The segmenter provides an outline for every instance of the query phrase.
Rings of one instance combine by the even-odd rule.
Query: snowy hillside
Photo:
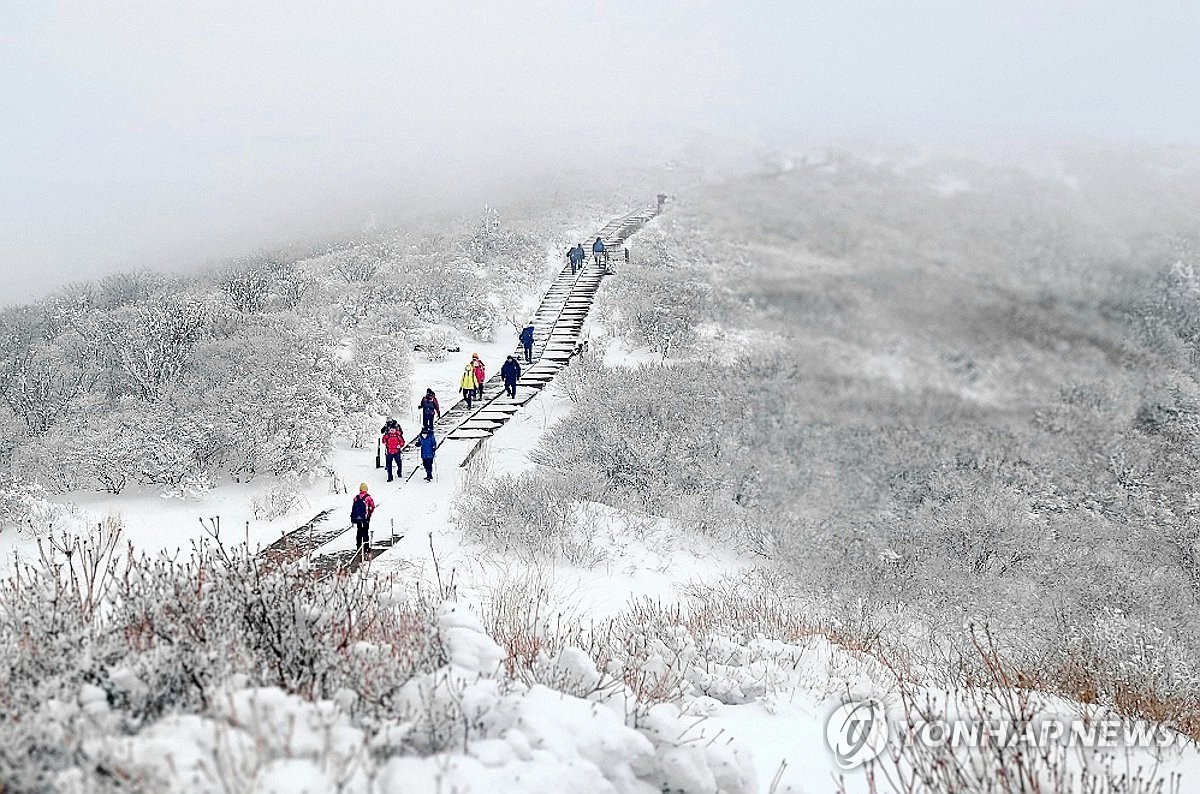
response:
[[[493,382],[474,438],[449,411],[471,353],[495,375],[544,295],[566,282],[564,250],[654,199],[652,195],[606,197],[382,233],[300,256],[246,261],[191,278],[115,276],[2,312],[0,540],[6,550],[0,596],[0,785],[5,791],[388,792],[1181,792],[1200,785],[1200,627],[1195,617],[1200,436],[1200,283],[1188,225],[1197,169],[1164,153],[1081,155],[1049,171],[945,157],[879,158],[832,150],[780,158],[789,166],[679,190],[659,216],[635,229],[586,303],[567,291],[560,313],[583,315],[582,341],[547,378],[526,376],[505,412]],[[1091,746],[902,744],[896,730],[989,721],[1022,728],[1042,724],[1144,726],[1160,741]],[[395,482],[376,464],[378,429],[392,415],[412,441],[422,424],[416,402],[430,387],[443,403],[433,481],[418,474],[416,450]],[[887,710],[893,735],[871,762],[847,765],[827,733],[838,706],[876,700]],[[362,482],[375,501],[370,553],[357,555],[349,507]],[[286,560],[260,553],[302,525]],[[1159,207],[1130,197],[1130,186],[1176,199]],[[554,336],[541,329],[534,355],[550,360]]]

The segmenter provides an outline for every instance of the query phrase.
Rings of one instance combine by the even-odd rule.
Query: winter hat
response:
[[[363,482],[365,483],[361,483],[359,488],[360,492],[366,492],[368,491],[368,487],[367,483]]]
[[[473,353],[472,356],[473,359],[477,359],[479,358],[479,354],[477,353]]]

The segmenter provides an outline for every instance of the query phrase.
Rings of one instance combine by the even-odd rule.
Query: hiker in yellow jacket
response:
[[[473,365],[469,364],[465,368],[460,383],[460,387],[467,405],[468,410],[470,410],[473,398],[479,386],[479,383],[475,375]]]

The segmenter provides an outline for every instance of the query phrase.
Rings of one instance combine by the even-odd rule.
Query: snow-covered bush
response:
[[[248,497],[251,510],[256,520],[273,521],[286,515],[308,504],[297,480],[285,480],[263,483],[252,490]]]
[[[0,625],[4,648],[0,679],[7,696],[0,763],[8,783],[20,790],[38,787],[47,775],[82,761],[95,740],[117,731],[133,731],[169,712],[193,713],[213,706],[216,691],[236,674],[249,674],[248,681],[314,698],[333,697],[342,689],[354,689],[371,708],[362,717],[369,722],[387,713],[381,703],[418,669],[435,670],[442,656],[430,613],[422,606],[397,600],[385,583],[360,578],[347,584],[319,583],[304,574],[263,574],[243,552],[201,547],[189,561],[121,558],[117,533],[98,538],[58,539],[43,547],[44,558],[3,583],[1,595],[6,606]],[[69,707],[76,691],[99,688],[102,720],[93,724],[87,707],[82,714]],[[90,779],[96,765],[81,766]]]
[[[49,312],[38,307],[11,307],[0,312],[0,399],[26,426],[27,431],[35,434],[45,432],[87,388],[90,380],[88,371],[74,360],[70,349],[53,338],[53,320]]]
[[[277,475],[312,472],[326,454],[336,421],[348,408],[362,410],[362,404],[344,406],[334,389],[343,380],[332,352],[305,331],[279,324],[247,328],[238,336],[212,342],[197,351],[195,370],[170,393],[168,410],[174,424],[186,429],[188,437],[195,439],[196,458],[212,470],[227,472],[241,482],[261,473]],[[223,385],[210,391],[207,384],[218,382]]]
[[[203,341],[212,306],[208,297],[182,291],[153,296],[141,302],[110,310],[67,315],[66,321],[82,341],[84,350],[100,362],[111,395],[132,395],[144,400],[153,400],[187,368],[198,345]]]
[[[351,285],[370,282],[378,271],[384,259],[389,253],[385,246],[365,244],[354,246],[346,250],[338,252],[333,255],[333,268],[347,284]]]
[[[395,293],[399,302],[408,307],[418,319],[432,323],[448,323],[458,326],[471,336],[482,341],[490,341],[493,330],[499,321],[499,312],[488,298],[487,283],[480,278],[473,263],[465,258],[449,262],[405,257],[387,283]]]
[[[164,403],[147,404],[127,397],[116,407],[105,413],[86,414],[75,422],[59,422],[52,431],[21,448],[14,459],[16,466],[45,488],[58,493],[88,487],[119,495],[127,486],[135,484],[157,488],[164,493],[181,496],[200,493],[211,487],[211,478],[196,454],[194,426],[188,418],[174,415]]]
[[[503,474],[491,480],[470,484],[455,503],[455,523],[467,538],[488,548],[516,555],[519,559],[535,562],[545,562],[560,558],[585,566],[593,565],[604,556],[603,549],[596,547],[597,538],[576,520],[581,495],[586,488],[579,479],[553,478],[534,472],[524,472],[517,475]]]
[[[344,417],[334,426],[341,436],[350,436],[365,426],[374,429],[377,417],[401,412],[407,400],[410,367],[404,339],[378,333],[371,333],[364,327],[353,340],[347,340],[339,355],[335,356],[329,378],[330,399],[334,407],[333,413]]]
[[[266,307],[269,296],[270,279],[269,274],[265,269],[255,268],[241,268],[228,273],[221,279],[220,286],[237,312],[248,314],[258,313]]]
[[[619,280],[615,289],[615,308],[608,314],[608,324],[622,334],[631,346],[647,348],[665,360],[686,355],[691,352],[699,338],[698,325],[712,317],[712,286],[678,271],[637,269],[627,278]]]
[[[584,685],[576,695],[508,676],[503,652],[463,603],[410,595],[398,584],[369,576],[321,582],[303,573],[265,572],[241,551],[201,544],[190,559],[122,558],[117,524],[101,536],[44,543],[42,559],[0,584],[0,684],[7,695],[0,719],[0,768],[13,790],[94,791],[333,791],[371,793],[403,788],[433,792],[446,785],[462,792],[554,790],[565,779],[582,791],[755,792],[756,778],[748,756],[737,743],[692,741],[694,722],[669,703],[633,708],[639,693],[623,684],[607,689]],[[559,667],[558,680],[599,681],[597,666],[579,649],[564,649],[543,663]]]
[[[54,525],[66,513],[66,508],[51,501],[49,491],[36,483],[24,482],[8,477],[0,477],[0,529],[13,527],[27,531],[34,531]]]
[[[1137,330],[1140,341],[1183,367],[1193,367],[1200,359],[1200,273],[1195,262],[1176,261],[1162,272],[1136,312]]]
[[[737,493],[729,487],[752,473],[741,465],[747,452],[744,437],[734,424],[745,410],[741,387],[734,378],[734,368],[711,367],[705,378],[693,377],[686,369],[657,365],[632,368],[585,368],[575,381],[576,408],[567,421],[552,426],[533,455],[538,463],[573,481],[581,471],[601,484],[595,493],[619,506],[629,503],[665,516],[680,497],[693,496],[716,500],[733,500]]]
[[[435,326],[425,330],[419,336],[415,348],[422,351],[427,360],[433,362],[445,361],[448,352],[457,351],[457,335],[449,329]]]

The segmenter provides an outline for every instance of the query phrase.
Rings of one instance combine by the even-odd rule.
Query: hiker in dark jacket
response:
[[[430,482],[433,478],[433,466],[436,453],[437,443],[432,431],[428,429],[423,429],[419,441],[422,464],[426,472],[425,480]]]
[[[602,238],[598,236],[592,246],[592,250],[595,262],[598,267],[601,265],[602,258],[607,264],[606,248]]]
[[[423,429],[428,429],[432,431],[435,418],[441,418],[440,407],[434,392],[432,389],[427,389],[427,392],[420,402],[418,406],[422,416],[422,425]]]
[[[534,326],[531,322],[520,333],[519,339],[524,349],[526,363],[532,363],[532,351],[534,340]]]
[[[516,385],[521,373],[521,368],[519,363],[515,357],[509,355],[501,369],[501,374],[504,384],[506,393],[510,397],[515,399],[516,395]]]
[[[357,527],[356,538],[356,546],[361,549],[369,544],[369,525],[371,516],[375,508],[375,504],[368,491],[367,483],[361,483],[359,493],[353,498],[350,517],[352,522]]]
[[[581,243],[569,250],[567,255],[570,263],[572,275],[575,275],[585,259],[585,254]]]

